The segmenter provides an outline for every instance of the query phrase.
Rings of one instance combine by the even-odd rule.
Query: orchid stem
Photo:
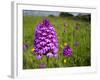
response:
[[[49,64],[49,57],[47,57],[47,67]]]

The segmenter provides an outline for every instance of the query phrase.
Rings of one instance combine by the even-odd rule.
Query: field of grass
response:
[[[90,22],[89,22],[82,20],[78,20],[72,17],[47,17],[54,26],[56,30],[59,43],[59,47],[58,56],[57,58],[49,58],[48,62],[47,63],[47,58],[44,56],[42,60],[37,60],[35,55],[33,55],[34,53],[33,54],[32,49],[34,46],[34,39],[35,29],[37,25],[41,22],[42,22],[43,18],[44,17],[38,16],[23,16],[23,45],[26,44],[27,46],[27,47],[23,52],[23,69],[34,69],[39,68],[41,64],[46,64],[46,68],[50,68],[63,67],[67,67],[90,66],[91,64],[91,36],[90,32],[91,34],[91,29]],[[73,51],[73,53],[71,57],[67,57],[63,56],[63,51],[64,45],[65,43],[69,44]],[[78,26],[76,25],[77,23],[78,25]]]

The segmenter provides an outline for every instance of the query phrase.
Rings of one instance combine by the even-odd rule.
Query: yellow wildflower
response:
[[[64,43],[64,46],[68,45],[66,44],[68,43]]]
[[[66,63],[66,59],[64,59],[64,63]]]
[[[33,47],[31,51],[34,52],[35,49]]]

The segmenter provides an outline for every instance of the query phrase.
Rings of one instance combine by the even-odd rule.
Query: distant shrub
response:
[[[61,12],[59,16],[64,17],[73,17],[73,15],[69,13],[63,12]]]
[[[83,20],[87,21],[91,21],[91,15],[89,14],[87,15],[81,15],[77,16],[77,18]]]
[[[53,15],[49,15],[49,17],[56,17]]]

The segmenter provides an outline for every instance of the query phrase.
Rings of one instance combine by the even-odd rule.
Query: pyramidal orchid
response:
[[[34,45],[35,47],[35,53],[37,57],[37,59],[42,59],[43,55],[45,55],[50,58],[51,57],[56,57],[58,53],[58,41],[56,32],[54,27],[50,22],[48,19],[44,19],[43,22],[39,23],[36,28],[35,33]]]
[[[68,57],[72,55],[72,48],[68,45],[66,45],[63,51],[63,55]]]

